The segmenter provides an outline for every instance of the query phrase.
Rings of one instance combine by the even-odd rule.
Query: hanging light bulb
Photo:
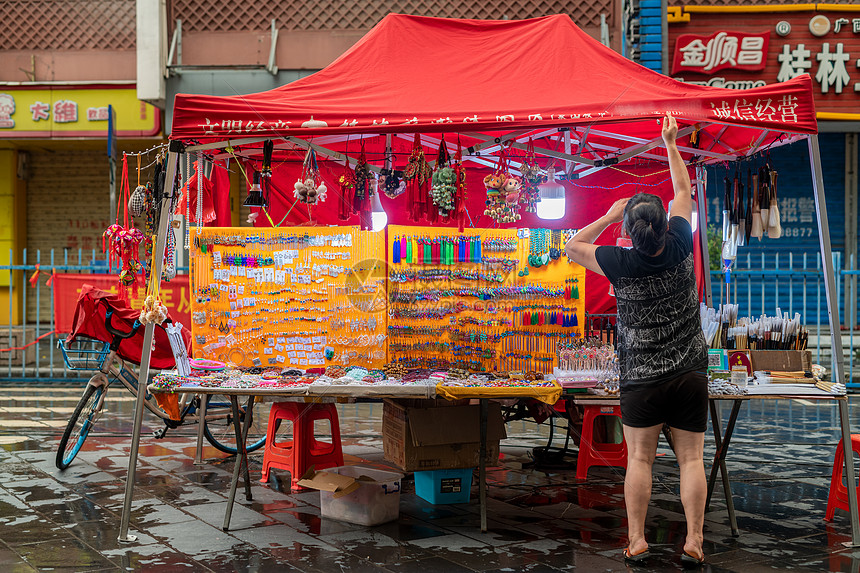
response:
[[[536,213],[539,218],[548,220],[561,219],[565,214],[565,188],[562,184],[555,180],[555,174],[553,170],[550,170],[547,181],[538,186],[540,196],[540,200],[536,206]]]
[[[379,197],[378,182],[378,175],[373,179],[371,180],[370,191],[372,194],[370,198],[371,210],[371,227],[374,232],[383,230],[386,226],[388,222],[388,216],[382,205]]]
[[[253,175],[253,183],[243,204],[249,207],[267,207],[267,202],[263,195],[260,183],[261,179],[260,173],[255,171]]]

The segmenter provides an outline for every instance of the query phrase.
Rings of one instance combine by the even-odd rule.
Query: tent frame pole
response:
[[[807,136],[808,146],[817,219],[829,323],[831,331],[831,347],[833,382],[844,383],[844,360],[841,335],[841,324],[836,296],[836,286],[825,197],[825,193],[819,145],[817,134]],[[852,532],[852,541],[843,543],[850,547],[860,546],[860,518],[858,518],[858,500],[855,494],[857,484],[851,445],[850,423],[847,396],[839,404],[843,447],[846,453],[844,459],[846,480],[848,484],[848,501]]]
[[[149,376],[151,355],[155,324],[149,322],[145,329],[138,382],[133,431],[127,474],[124,502],[118,541],[128,543],[137,541],[137,536],[128,534],[131,506],[132,502],[143,414]],[[153,266],[151,270],[160,281],[163,265],[168,226],[171,218],[170,207],[174,189],[174,182],[178,165],[178,150],[182,148],[182,143],[174,141],[170,143],[167,161],[165,183],[161,204],[161,208],[156,243],[153,253]]]
[[[712,286],[710,272],[710,260],[708,244],[708,237],[706,215],[706,200],[705,171],[703,166],[699,165],[696,168],[696,184],[697,190],[696,194],[697,206],[698,228],[703,266],[703,278],[705,303],[709,308],[713,308],[712,295]]]

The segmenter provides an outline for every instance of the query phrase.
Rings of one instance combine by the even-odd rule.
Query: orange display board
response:
[[[386,362],[384,234],[358,230],[355,226],[307,229],[208,228],[192,233],[193,243],[191,251],[193,353],[195,357],[216,359],[242,366],[316,368],[334,364],[379,368]]]
[[[543,229],[468,229],[462,234],[452,228],[388,226],[389,283],[388,340],[389,360],[415,367],[461,368],[470,371],[491,371],[550,372],[557,363],[558,343],[582,336],[585,317],[585,268],[569,261],[562,250],[568,233]]]

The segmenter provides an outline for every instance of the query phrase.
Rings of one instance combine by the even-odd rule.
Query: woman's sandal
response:
[[[684,568],[693,568],[700,567],[704,564],[705,560],[704,555],[701,557],[696,557],[684,550],[681,555],[680,560]]]
[[[642,563],[647,560],[650,556],[650,550],[648,549],[640,553],[636,554],[631,554],[628,547],[624,549],[623,554],[625,562],[632,563]]]

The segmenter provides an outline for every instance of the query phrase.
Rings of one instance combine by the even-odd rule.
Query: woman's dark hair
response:
[[[624,211],[624,226],[631,239],[635,249],[646,256],[655,256],[664,246],[668,224],[667,217],[662,201],[658,196],[647,193],[640,193],[633,196],[628,202]]]

